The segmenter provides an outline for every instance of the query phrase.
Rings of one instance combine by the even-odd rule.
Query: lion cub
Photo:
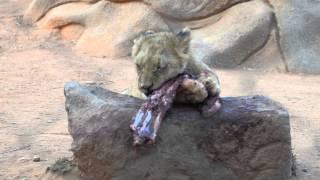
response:
[[[186,80],[182,83],[176,97],[175,102],[184,103],[201,104],[200,110],[204,116],[212,116],[221,106],[219,99],[220,89],[220,85],[219,80],[214,71],[201,61],[195,60],[189,50],[189,46],[191,38],[191,33],[189,29],[185,28],[176,34],[169,32],[155,32],[147,31],[134,40],[134,44],[132,50],[132,56],[136,65],[136,69],[138,74],[138,87],[140,91],[146,95],[150,94],[154,90],[159,88],[165,82],[181,74],[185,73],[193,76],[195,78]]]

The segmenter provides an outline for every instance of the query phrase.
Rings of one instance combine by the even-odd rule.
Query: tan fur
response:
[[[148,31],[134,40],[134,45],[132,49],[132,56],[136,65],[138,76],[138,86],[141,92],[146,93],[160,87],[163,83],[172,78],[173,78],[182,73],[187,73],[194,76],[199,80],[194,82],[190,81],[183,84],[185,90],[177,95],[177,100],[181,102],[200,103],[208,96],[215,96],[220,94],[220,84],[217,76],[207,65],[200,61],[195,60],[189,51],[190,36],[190,30],[184,29],[177,34],[169,32],[158,32],[156,33]]]

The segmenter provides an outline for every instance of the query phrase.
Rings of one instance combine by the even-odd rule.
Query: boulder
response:
[[[270,6],[261,0],[255,0],[239,4],[227,10],[217,22],[211,25],[192,31],[193,36],[192,47],[194,54],[196,58],[205,62],[210,65],[221,68],[234,68],[238,66],[251,55],[264,46],[268,39],[272,26],[272,20],[273,12]]]
[[[271,29],[272,19],[272,9],[263,0],[257,0],[245,2],[247,0],[227,0],[219,1],[197,0],[185,1],[179,0],[174,3],[166,0],[146,0],[138,2],[133,2],[119,3],[119,1],[77,0],[60,0],[50,1],[34,0],[30,5],[25,15],[26,20],[28,18],[38,22],[38,26],[42,28],[53,29],[60,29],[62,35],[65,39],[78,41],[76,46],[79,50],[94,56],[101,56],[113,58],[117,58],[130,55],[132,42],[132,39],[137,36],[140,32],[150,29],[157,31],[176,30],[186,25],[192,27],[196,24],[193,31],[194,39],[192,46],[196,55],[200,59],[211,65],[216,65],[219,67],[236,67],[249,56],[258,50],[263,47],[268,38]]]
[[[115,93],[93,85],[81,85],[76,82],[70,82],[65,85],[66,108],[68,115],[69,131],[73,139],[72,150],[78,168],[87,179],[110,179],[114,180],[141,179],[159,180],[164,179],[227,180],[285,180],[291,177],[292,159],[289,115],[285,108],[278,103],[266,97],[261,96],[231,97],[222,98],[223,108],[214,116],[207,119],[202,118],[199,112],[192,107],[188,106],[175,105],[161,126],[157,144],[138,147],[132,147],[132,135],[129,129],[131,119],[143,101],[132,97]]]
[[[252,55],[246,59],[245,60],[239,67],[241,69],[258,70],[261,72],[288,72],[287,65],[279,44],[278,41],[277,32],[276,28],[273,27],[273,28],[267,42],[264,46],[264,47],[260,49]]]
[[[62,35],[68,39],[80,38],[77,41],[76,48],[82,52],[95,56],[118,57],[122,57],[130,55],[133,39],[141,32],[147,29],[152,29],[156,31],[164,31],[170,29],[167,25],[158,14],[157,14],[148,6],[142,3],[134,2],[128,2],[125,6],[121,4],[107,1],[101,1],[91,5],[84,3],[69,3],[55,8],[48,12],[38,23],[39,26],[43,28],[54,29],[54,28],[61,29]],[[74,36],[64,29],[70,25],[69,31],[76,33]],[[130,18],[127,17],[130,11]]]
[[[220,68],[233,68],[256,69],[267,71],[295,72],[320,74],[320,62],[319,39],[320,33],[319,28],[320,20],[319,1],[309,0],[302,1],[296,0],[285,0],[281,1],[271,0],[177,0],[173,3],[169,0],[47,0],[33,0],[26,11],[24,18],[34,23],[38,22],[39,28],[59,29],[64,39],[77,41],[76,46],[80,51],[93,56],[99,56],[113,58],[118,58],[130,55],[132,40],[142,31],[150,30],[159,31],[175,31],[186,26],[190,27],[193,31],[192,48],[197,58],[212,66]],[[275,30],[274,34],[270,35],[271,30]]]
[[[24,19],[28,21],[35,22],[42,18],[47,12],[53,8],[54,8],[61,5],[73,2],[80,2],[93,3],[99,1],[97,0],[33,0],[30,4],[25,13],[24,18]]]
[[[144,2],[148,4],[154,9],[161,14],[170,18],[181,20],[186,20],[199,19],[215,14],[219,13],[224,10],[232,6],[237,3],[242,2],[248,0],[175,0],[173,4],[171,0],[144,0]]]
[[[289,72],[320,74],[320,46],[319,48],[320,40],[320,1],[310,0],[284,0],[280,1],[276,0],[268,0],[273,5],[276,16],[279,29],[280,37],[280,43],[288,68]]]

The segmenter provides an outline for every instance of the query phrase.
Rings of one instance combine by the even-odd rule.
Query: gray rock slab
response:
[[[261,96],[231,97],[222,98],[223,108],[213,117],[206,119],[202,118],[199,112],[193,107],[176,105],[169,113],[161,127],[157,144],[138,147],[132,147],[132,136],[129,130],[130,120],[141,104],[141,100],[109,91],[100,87],[83,85],[76,82],[70,82],[65,85],[66,108],[68,115],[69,131],[73,139],[72,149],[77,166],[87,179],[110,179],[114,180],[131,179],[168,179],[225,180],[285,180],[291,175],[292,159],[289,115],[285,108],[278,103],[266,97]]]

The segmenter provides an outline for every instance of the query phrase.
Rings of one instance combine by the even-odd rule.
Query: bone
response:
[[[141,107],[133,118],[131,123],[130,128],[133,132],[134,140],[133,145],[136,146],[141,145],[145,143],[152,144],[156,142],[156,138],[162,121],[165,117],[167,112],[171,107],[172,105],[178,89],[185,79],[190,78],[190,75],[181,75],[163,84],[159,89],[154,91],[147,99],[142,105]]]

